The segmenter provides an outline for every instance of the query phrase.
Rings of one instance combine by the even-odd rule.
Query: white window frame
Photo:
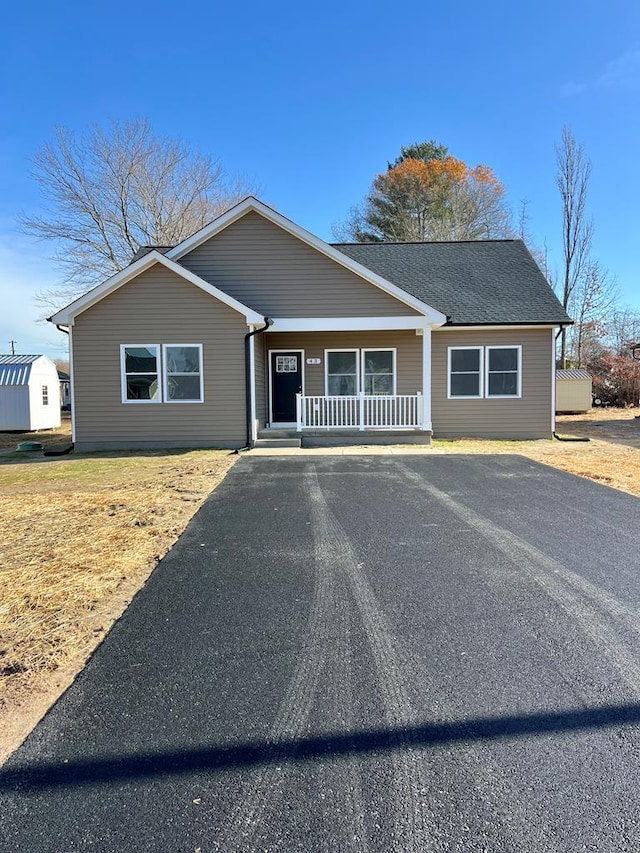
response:
[[[167,343],[162,345],[162,390],[163,402],[170,404],[191,404],[204,403],[203,364],[203,345],[194,343]],[[199,359],[199,399],[185,400],[170,399],[168,391],[168,383],[170,375],[183,376],[193,376],[196,374],[190,373],[181,373],[169,374],[167,367],[167,357],[166,355],[168,348],[185,347],[198,349]]]
[[[41,388],[42,406],[49,406],[49,398],[48,385],[42,385]]]
[[[199,343],[172,343],[163,344],[155,343],[130,343],[120,344],[121,392],[121,402],[126,405],[169,404],[183,404],[204,403],[204,385],[203,344]],[[169,399],[167,388],[168,374],[165,367],[166,363],[166,349],[171,347],[190,347],[199,349],[199,365],[200,395],[199,399],[189,400],[177,400]],[[126,348],[155,348],[156,353],[158,392],[156,399],[127,399]],[[175,374],[192,376],[195,374]]]
[[[522,398],[522,344],[501,344],[499,345],[477,345],[449,346],[447,352],[447,398],[451,400],[475,400],[482,399],[493,400],[516,399]],[[496,349],[508,349],[517,351],[517,393],[512,395],[494,394],[489,394],[489,351]],[[451,395],[451,368],[452,354],[453,350],[473,350],[480,351],[479,366],[479,395]]]
[[[480,345],[463,345],[461,346],[449,346],[447,356],[447,395],[448,399],[457,400],[470,400],[483,399],[484,385],[484,347]],[[452,373],[451,369],[452,361],[452,352],[455,350],[474,350],[479,352],[479,364],[478,395],[453,395],[451,392],[451,381]]]
[[[120,345],[121,387],[121,403],[128,405],[156,405],[162,403],[162,383],[161,360],[161,345],[158,343],[128,343]],[[157,399],[128,399],[127,394],[126,348],[155,348],[156,352],[156,368],[158,387]]]
[[[485,377],[485,397],[488,399],[518,399],[522,397],[522,345],[517,345],[513,344],[509,345],[487,345],[485,348],[485,358],[486,362]],[[517,351],[517,394],[489,394],[489,378],[490,374],[489,367],[489,354],[491,350],[497,350],[500,349],[508,349]],[[493,371],[502,373],[506,371]]]
[[[363,392],[365,387],[366,372],[365,371],[365,354],[368,352],[392,352],[392,391],[390,395],[371,395],[374,396],[396,396],[397,392],[397,348],[389,347],[369,347],[361,349],[361,385]]]
[[[360,381],[360,350],[356,347],[348,347],[344,348],[329,348],[324,350],[324,363],[325,367],[324,371],[325,389],[325,396],[354,396],[358,394],[361,386]],[[335,352],[349,352],[355,354],[356,378],[356,387],[353,395],[330,395],[328,392],[328,381],[329,375],[328,366],[328,355]]]

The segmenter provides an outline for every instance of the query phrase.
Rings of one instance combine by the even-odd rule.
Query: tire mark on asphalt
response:
[[[333,849],[354,851],[352,853],[368,853],[369,848],[365,823],[365,808],[362,787],[362,762],[356,752],[340,756],[330,756],[318,765],[319,798],[324,802],[324,812],[334,820]],[[353,653],[349,607],[344,607],[341,611],[341,618],[337,621],[332,653],[326,669],[328,701],[327,710],[326,732],[329,736],[338,729],[347,732],[353,731],[355,722],[353,687]],[[337,596],[338,600],[345,603],[349,601],[349,594],[343,579],[338,579]]]
[[[316,699],[319,681],[324,670],[329,669],[329,676],[340,696],[339,708],[332,708],[350,729],[353,724],[353,707],[351,689],[351,660],[349,626],[349,604],[346,596],[336,589],[336,565],[326,560],[323,545],[314,532],[314,589],[303,647],[275,719],[269,730],[265,752],[265,766],[255,769],[241,785],[234,809],[225,823],[224,832],[215,840],[219,849],[225,851],[253,851],[257,849],[254,838],[267,811],[272,811],[283,794],[287,768],[273,759],[282,743],[288,744],[304,733]],[[333,790],[341,790],[339,798],[351,820],[351,837],[348,849],[354,853],[368,853],[359,765],[357,758],[351,755],[347,760],[328,762],[335,765],[331,774]]]
[[[524,540],[461,503],[426,480],[400,461],[398,467],[408,481],[431,496],[458,518],[488,541],[522,573],[534,582],[575,622],[577,626],[613,664],[636,698],[640,700],[640,666],[636,661],[636,650],[629,647],[620,636],[618,623],[640,635],[640,620],[637,612]],[[495,575],[496,570],[484,564],[480,570]]]
[[[325,663],[333,625],[335,621],[335,585],[332,573],[326,571],[323,564],[316,560],[315,566],[314,587],[304,645],[298,657],[298,661],[275,719],[270,728],[265,749],[265,765],[250,772],[240,789],[235,808],[226,822],[224,831],[217,840],[219,849],[225,851],[253,850],[252,839],[268,805],[273,805],[282,793],[284,769],[274,759],[282,743],[289,743],[301,734],[311,710],[319,679]]]
[[[322,563],[340,571],[347,582],[361,620],[377,674],[377,686],[382,698],[389,725],[397,730],[416,724],[417,716],[410,700],[398,654],[385,618],[365,577],[349,538],[329,508],[315,472],[304,476],[313,510],[312,516],[316,551]],[[428,781],[424,766],[424,753],[413,745],[408,735],[400,749],[395,749],[390,758],[393,770],[394,801],[392,805],[394,817],[394,849],[408,853],[423,853],[434,848],[436,824],[427,804]]]

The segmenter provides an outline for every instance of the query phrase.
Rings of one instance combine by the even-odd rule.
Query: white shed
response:
[[[61,425],[60,404],[60,385],[55,364],[44,355],[0,355],[0,431],[28,431],[57,428]]]
[[[592,407],[592,376],[588,371],[580,369],[571,369],[567,370],[556,370],[556,413],[585,413]]]

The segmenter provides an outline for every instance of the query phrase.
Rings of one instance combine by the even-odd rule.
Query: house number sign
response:
[[[321,359],[319,358],[307,358],[306,360],[306,364],[309,365],[320,365],[321,363]]]

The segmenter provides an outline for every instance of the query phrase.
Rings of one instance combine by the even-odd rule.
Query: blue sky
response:
[[[326,2],[167,3],[113,0],[108,4],[6,0],[0,34],[0,352],[15,338],[19,352],[43,352],[59,358],[64,340],[58,331],[36,323],[35,291],[55,284],[59,275],[47,259],[51,249],[20,234],[15,224],[18,213],[38,214],[42,200],[30,175],[30,159],[59,124],[79,132],[110,119],[147,117],[157,133],[178,136],[217,158],[228,172],[245,174],[260,190],[260,198],[323,239],[332,239],[331,225],[344,217],[403,144],[434,138],[467,164],[489,164],[505,185],[514,207],[527,199],[531,231],[537,243],[546,244],[552,264],[561,265],[560,208],[555,181],[555,145],[567,123],[592,160],[589,208],[595,222],[594,255],[617,277],[623,302],[640,310],[639,244],[640,234],[640,4],[635,0],[546,0],[522,4],[510,2],[435,4],[406,0],[401,4]]]

